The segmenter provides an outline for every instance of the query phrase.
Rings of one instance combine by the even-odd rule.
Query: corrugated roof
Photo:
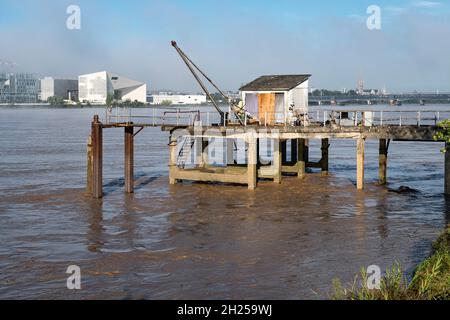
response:
[[[296,87],[310,78],[312,76],[309,74],[305,74],[301,75],[270,75],[262,76],[251,82],[243,86],[238,90],[242,91],[288,91]]]

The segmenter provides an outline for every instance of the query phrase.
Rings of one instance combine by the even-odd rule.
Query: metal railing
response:
[[[371,110],[315,109],[310,109],[309,113],[296,114],[289,112],[284,113],[280,112],[266,112],[256,117],[246,113],[243,120],[244,126],[255,125],[268,127],[271,126],[293,126],[298,127],[335,125],[347,127],[368,126],[381,126],[385,125],[400,126],[409,125],[424,126],[437,125],[441,120],[450,118],[450,110],[422,110],[418,111],[398,110],[381,110],[377,111]],[[115,107],[106,109],[106,124],[125,123],[137,123],[155,126],[191,126],[197,124],[205,126],[209,126],[213,124],[225,126],[232,124],[239,125],[239,120],[231,118],[222,123],[219,114],[214,111],[186,110],[170,108],[158,108],[160,107],[132,109],[128,107]]]

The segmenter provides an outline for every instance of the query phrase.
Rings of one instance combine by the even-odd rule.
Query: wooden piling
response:
[[[309,160],[309,139],[305,139],[304,142],[304,153],[303,151],[304,156],[304,160],[306,165],[308,164]]]
[[[274,139],[273,142],[274,147],[273,152],[273,158],[274,178],[274,183],[280,184],[281,183],[282,175],[282,156],[281,143],[279,139]]]
[[[379,142],[379,184],[382,185],[386,185],[387,181],[387,165],[388,151],[388,147],[387,140],[385,139],[380,139]]]
[[[287,165],[288,161],[287,160],[287,140],[282,140],[281,143],[281,149],[282,161],[282,165]]]
[[[234,139],[226,139],[226,164],[229,165],[234,165]]]
[[[91,134],[88,138],[87,143],[87,172],[86,189],[87,193],[92,195],[93,191],[93,154],[92,141],[92,137]]]
[[[169,141],[169,184],[173,185],[177,183],[177,179],[174,178],[177,165],[177,138],[172,135],[171,134]]]
[[[201,137],[195,137],[194,149],[195,157],[195,163],[197,166],[198,167],[202,167],[203,165],[203,138]]]
[[[446,144],[445,161],[445,179],[444,177],[445,182],[445,186],[444,191],[445,195],[450,195],[450,144]]]
[[[298,147],[299,139],[291,139],[291,161],[290,161],[292,165],[295,165],[297,163],[298,155]]]
[[[98,115],[95,115],[92,124],[91,128],[92,146],[93,157],[92,164],[93,171],[92,178],[92,194],[94,198],[102,198],[103,194],[102,182],[103,172],[103,167],[102,169],[103,161],[103,129],[102,124],[99,120]]]
[[[125,131],[124,137],[125,153],[124,157],[125,169],[125,191],[128,193],[134,193],[134,129],[132,125],[126,126],[124,131]]]
[[[248,189],[253,190],[256,188],[257,182],[257,141],[255,137],[251,133],[247,135],[248,151],[247,150],[248,156],[247,172],[248,178]]]
[[[359,190],[363,190],[364,188],[364,159],[365,139],[363,138],[358,138],[357,143],[357,189]]]
[[[202,141],[202,167],[204,167],[208,166],[209,162],[209,147],[210,143],[209,138],[203,138]],[[212,142],[211,140],[211,144],[212,146]]]
[[[305,177],[306,173],[306,166],[307,162],[305,161],[306,145],[306,140],[304,139],[298,139],[297,148],[297,159],[298,177],[299,179],[303,179]]]
[[[321,161],[321,165],[322,175],[328,175],[329,169],[329,140],[328,138],[324,138],[323,140],[322,138],[321,149],[322,156]]]

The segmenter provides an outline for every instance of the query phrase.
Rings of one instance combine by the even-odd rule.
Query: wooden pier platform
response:
[[[225,125],[203,125],[199,122],[190,124],[146,122],[114,122],[102,123],[95,115],[88,143],[87,191],[97,198],[102,198],[103,150],[103,129],[124,128],[125,192],[134,193],[134,137],[146,127],[160,127],[169,134],[169,184],[175,184],[183,180],[220,182],[247,185],[250,190],[256,189],[259,179],[270,179],[278,184],[282,183],[282,176],[287,173],[297,175],[299,179],[305,178],[307,167],[319,168],[325,176],[329,173],[329,148],[331,139],[351,139],[355,141],[356,167],[356,187],[360,190],[364,189],[365,153],[365,142],[370,139],[379,141],[379,182],[382,186],[387,183],[387,170],[389,141],[416,141],[431,142],[438,129],[437,125],[402,125],[397,124],[342,126],[331,124],[312,124],[308,126],[298,126],[278,125],[270,126],[229,124]],[[223,144],[214,144],[213,148],[220,148],[225,160],[223,165],[209,164],[208,155],[212,146],[209,141],[222,140]],[[314,139],[321,140],[321,161],[313,163],[309,161],[309,141]],[[260,141],[263,139],[270,142],[272,159],[267,163],[260,162]],[[445,155],[445,193],[450,195],[450,155]],[[238,164],[237,157],[238,152],[245,158],[245,163]],[[289,143],[290,154],[288,158],[287,149]]]

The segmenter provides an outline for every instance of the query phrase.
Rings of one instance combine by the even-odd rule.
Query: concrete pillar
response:
[[[299,179],[303,179],[305,177],[306,173],[306,163],[305,159],[306,145],[306,140],[304,139],[298,139],[297,150],[297,161],[298,173],[298,177]]]
[[[357,189],[359,190],[363,190],[364,188],[364,159],[365,139],[363,138],[358,138],[357,143]]]
[[[273,153],[273,158],[274,178],[274,182],[278,184],[282,183],[281,182],[282,176],[282,160],[281,143],[279,139],[274,139],[273,142],[274,146]]]
[[[173,185],[177,183],[177,181],[174,177],[174,171],[176,170],[177,166],[177,139],[173,136],[171,134],[170,138],[169,147],[169,182],[172,186]]]
[[[202,167],[203,165],[203,141],[202,137],[195,137],[194,149],[195,151],[195,163],[198,167]]]
[[[329,152],[329,139],[327,138],[323,139],[322,138],[321,151],[322,152],[321,165],[322,175],[328,175],[329,167],[329,162],[328,158]]]
[[[234,165],[234,139],[226,139],[226,164],[229,165]]]
[[[88,138],[87,143],[87,174],[86,187],[86,191],[87,193],[92,195],[93,191],[93,153],[92,142],[92,138],[91,134]]]
[[[210,142],[208,138],[202,140],[202,167],[206,167],[209,163],[209,148]]]
[[[450,195],[450,144],[446,144],[445,161],[445,189],[444,191],[445,195]]]
[[[387,140],[385,139],[380,139],[379,142],[379,184],[382,185],[386,185],[387,181],[387,167],[388,149]]]
[[[102,166],[103,164],[103,129],[102,124],[99,120],[98,115],[95,115],[92,124],[91,130],[93,154],[93,161],[92,168],[93,166],[92,193],[95,198],[102,198],[103,194],[103,184],[102,186],[103,170]]]
[[[248,151],[247,150],[248,156],[247,172],[248,176],[248,188],[253,191],[256,187],[257,183],[257,140],[251,133],[247,135]]]
[[[124,146],[125,144],[125,155],[124,159],[125,167],[125,191],[128,193],[134,193],[134,130],[133,126],[126,126],[125,129]]]

